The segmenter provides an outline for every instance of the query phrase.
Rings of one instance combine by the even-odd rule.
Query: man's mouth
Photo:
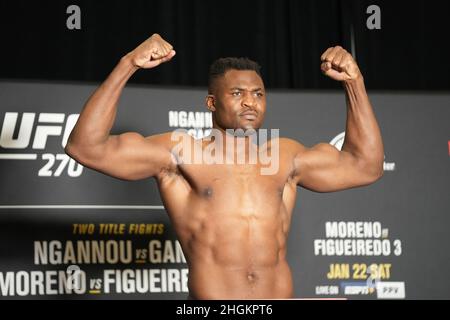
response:
[[[242,117],[243,117],[248,120],[256,120],[257,116],[258,115],[254,112],[245,112],[239,115]]]

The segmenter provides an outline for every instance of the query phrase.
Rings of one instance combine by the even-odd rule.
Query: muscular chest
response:
[[[177,203],[177,211],[187,207],[192,208],[202,208],[208,211],[221,212],[229,210],[252,213],[259,211],[276,212],[280,209],[280,205],[284,204],[287,210],[291,210],[295,202],[296,188],[293,177],[294,169],[292,158],[289,154],[282,152],[278,163],[264,163],[258,162],[254,164],[179,164],[176,168],[176,173],[165,175],[160,181],[160,190],[167,203]]]
[[[290,179],[290,174],[289,170],[282,168],[273,174],[263,174],[261,165],[257,164],[235,165],[218,165],[217,164],[204,166],[192,165],[184,165],[179,167],[180,173],[191,187],[193,192],[199,197],[205,199],[226,201],[231,204],[237,202],[240,206],[253,205],[265,199],[265,200],[281,198]]]

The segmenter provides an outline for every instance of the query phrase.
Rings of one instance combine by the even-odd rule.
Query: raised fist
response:
[[[321,69],[324,74],[333,79],[339,81],[346,81],[355,80],[363,76],[362,75],[357,64],[350,53],[349,54],[346,50],[339,46],[334,46],[336,47],[331,47],[326,50],[321,57],[322,64],[321,65]]]
[[[160,35],[155,33],[149,38],[128,54],[134,66],[141,68],[148,69],[153,68],[157,66],[162,63],[166,62],[172,59],[176,54],[171,45],[163,39]]]

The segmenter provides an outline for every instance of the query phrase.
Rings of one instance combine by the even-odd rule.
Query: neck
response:
[[[250,150],[257,150],[258,148],[257,130],[253,129],[243,130],[245,129],[225,129],[214,125],[210,136],[217,138],[217,136],[220,136],[223,145],[219,148],[224,151],[231,152],[235,154],[248,154]]]

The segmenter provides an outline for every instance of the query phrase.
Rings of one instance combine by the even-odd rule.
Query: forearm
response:
[[[347,103],[347,113],[346,132],[344,144],[342,150],[349,152],[357,158],[367,169],[377,173],[383,171],[384,153],[384,148],[382,140],[381,132],[364,85],[364,81],[362,76],[354,80],[348,81],[344,81],[343,84],[345,90]]]
[[[88,148],[100,145],[107,140],[115,120],[118,102],[122,92],[127,82],[137,69],[131,62],[128,56],[124,56],[113,70],[108,77],[87,101],[73,130],[68,140],[68,145],[75,146],[78,148]]]

